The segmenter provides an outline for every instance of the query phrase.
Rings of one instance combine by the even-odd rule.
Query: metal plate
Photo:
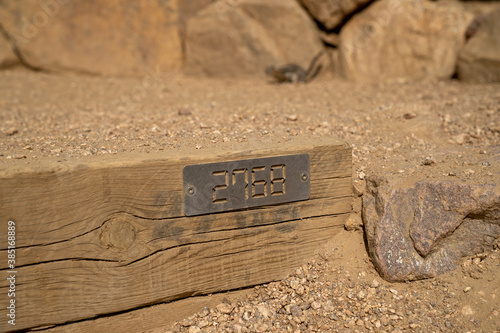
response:
[[[235,210],[266,205],[272,205],[308,199],[310,194],[310,159],[308,154],[291,155],[233,161],[185,166],[183,170],[184,200],[184,211],[186,216],[190,216]]]

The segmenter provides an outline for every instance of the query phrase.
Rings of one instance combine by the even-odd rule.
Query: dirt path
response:
[[[421,179],[454,179],[477,184],[500,181],[500,85],[467,85],[454,81],[400,81],[375,85],[358,85],[322,77],[308,85],[276,85],[256,80],[240,81],[197,80],[176,75],[158,75],[137,79],[115,79],[33,73],[22,70],[0,72],[0,166],[80,159],[92,159],[128,152],[142,153],[177,150],[188,151],[210,147],[236,147],[240,142],[257,140],[272,145],[294,136],[337,137],[352,144],[354,157],[353,178],[374,174],[389,176],[408,184]],[[288,279],[253,289],[245,303],[232,302],[230,311],[222,306],[173,326],[175,330],[194,332],[216,330],[225,325],[229,331],[308,331],[349,330],[487,332],[500,331],[500,252],[467,261],[463,269],[435,279],[405,284],[388,284],[378,278],[365,253],[360,232],[342,235],[323,255],[296,271]],[[266,319],[265,311],[277,314],[277,319]],[[296,290],[304,287],[302,295]],[[207,326],[200,325],[206,319]]]

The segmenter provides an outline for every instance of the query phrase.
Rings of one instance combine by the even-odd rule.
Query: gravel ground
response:
[[[363,250],[362,234],[344,232],[322,252],[301,267],[297,268],[283,280],[256,287],[249,291],[246,299],[222,302],[213,308],[206,307],[198,313],[167,328],[160,328],[154,332],[349,332],[495,332],[500,330],[499,279],[500,251],[483,254],[465,260],[461,270],[429,280],[399,284],[389,283],[380,279]],[[485,312],[478,311],[478,307],[482,308]]]
[[[15,69],[0,73],[0,168],[68,160],[98,159],[129,152],[140,154],[177,150],[189,152],[210,147],[237,148],[240,142],[262,141],[272,145],[295,136],[336,137],[353,145],[353,178],[361,181],[366,175],[379,174],[409,183],[426,178],[442,178],[473,183],[500,182],[500,84],[469,85],[454,81],[425,80],[416,82],[403,80],[370,85],[359,85],[322,77],[309,84],[277,85],[260,80],[217,80],[186,78],[179,74],[153,76],[155,84],[144,84],[152,78],[122,79],[36,73]],[[500,332],[500,253],[483,254],[465,261],[463,269],[434,279],[404,284],[390,284],[379,278],[367,256],[361,232],[341,233],[328,248],[302,267],[298,267],[284,280],[248,289],[247,298],[223,303],[212,309],[206,309],[176,324],[159,328],[154,331],[197,332],[324,332],[331,331]]]

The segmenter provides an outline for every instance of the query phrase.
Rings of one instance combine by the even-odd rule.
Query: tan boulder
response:
[[[217,0],[191,0],[189,1],[179,1],[179,15],[180,29],[181,41],[184,42],[185,38],[186,25],[190,18],[194,16],[197,12],[201,10],[208,5],[216,1]]]
[[[0,68],[2,68],[9,67],[18,63],[19,63],[19,60],[15,54],[10,44],[1,32],[2,32],[1,27],[0,28]]]
[[[186,21],[196,14],[197,12],[201,10],[208,5],[216,1],[217,0],[191,0],[189,1],[180,1],[179,4],[179,10],[180,20],[182,21]]]
[[[500,82],[500,10],[497,10],[481,19],[475,32],[467,42],[460,52],[458,62],[458,76],[460,80],[479,83]]]
[[[314,23],[299,4],[291,0],[242,0],[237,2],[222,0],[209,5],[199,12],[188,21],[186,36],[186,70],[187,74],[224,77],[264,75],[264,68],[270,65],[281,65],[287,63],[295,63],[307,68],[312,58],[323,48]]]
[[[374,0],[299,0],[302,5],[309,11],[309,13],[327,29],[329,30],[333,29],[341,24],[347,16],[365,6]]]
[[[16,46],[26,63],[33,67],[51,71],[71,71],[107,75],[144,75],[152,70],[167,71],[182,66],[182,51],[178,28],[178,11],[177,0],[114,0],[98,1],[76,0],[46,0],[40,1],[18,0],[5,0],[0,2],[0,21],[6,31],[15,42]]]
[[[460,3],[452,2],[432,2],[424,0],[382,0],[374,3],[361,13],[354,16],[342,29],[340,33],[340,64],[343,76],[356,81],[378,81],[391,79],[406,78],[412,79],[425,77],[450,78],[455,72],[457,55],[465,40],[465,30],[473,19],[473,15],[467,12]]]
[[[465,9],[475,15],[483,15],[488,14],[496,10],[500,10],[500,1],[465,1],[463,2],[462,2]]]

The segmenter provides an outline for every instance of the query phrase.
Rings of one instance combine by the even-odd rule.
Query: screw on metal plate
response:
[[[301,174],[301,180],[303,181],[307,181],[309,178],[308,174],[306,173],[308,172],[305,172]]]
[[[196,194],[195,193],[195,188],[192,186],[188,186],[186,190],[186,193],[191,196],[192,195]]]

